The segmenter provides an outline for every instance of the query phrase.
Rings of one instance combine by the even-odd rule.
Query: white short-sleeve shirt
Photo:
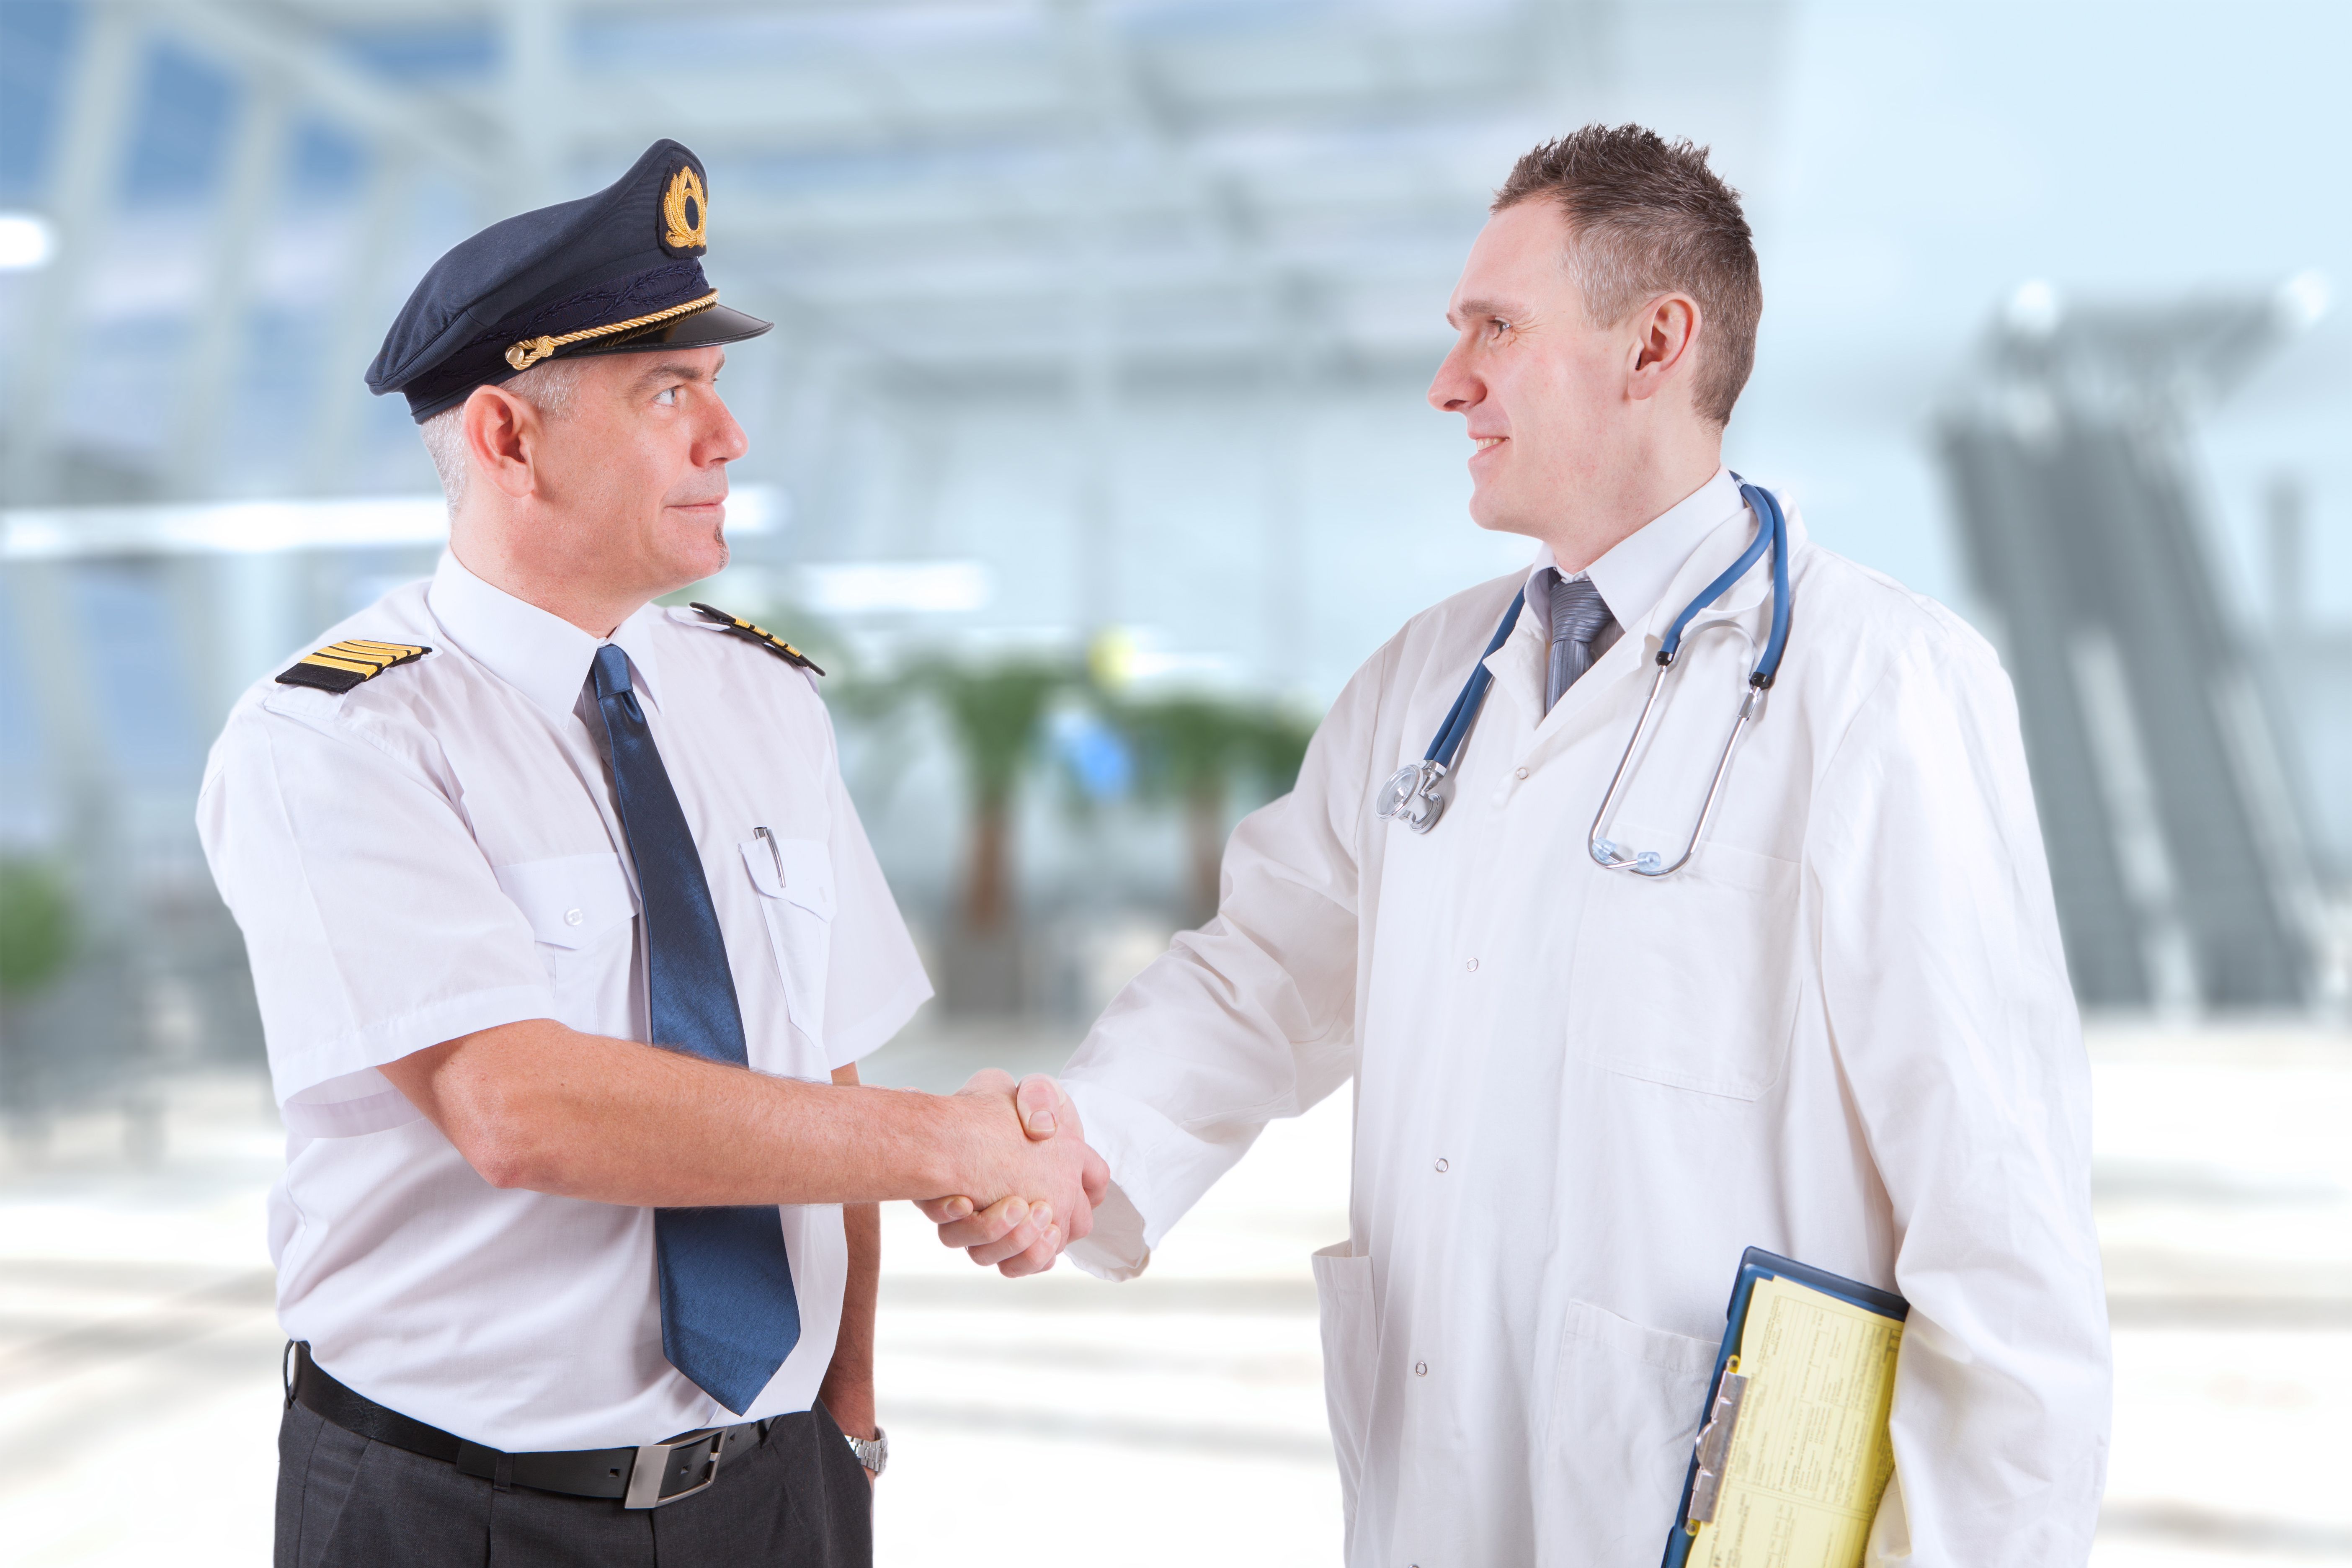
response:
[[[599,639],[483,582],[446,554],[433,580],[403,587],[328,633],[432,648],[341,695],[264,680],[242,697],[211,753],[197,816],[215,879],[246,937],[288,1142],[288,1166],[271,1198],[280,1321],[331,1373],[383,1405],[509,1452],[631,1445],[732,1419],[663,1357],[651,1210],[490,1186],[375,1068],[425,1047],[502,1023],[551,1017],[583,1032],[646,1040],[647,1005],[635,876],[586,681]],[[688,610],[647,605],[616,629],[643,710],[703,859],[755,1071],[821,1082],[890,1037],[931,991],[843,784],[828,715],[804,672]],[[808,1409],[833,1354],[847,1266],[838,1205],[781,1209],[803,1330],[796,1348],[744,1417]]]

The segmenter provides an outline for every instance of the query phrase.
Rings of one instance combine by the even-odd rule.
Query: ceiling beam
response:
[[[363,72],[337,52],[331,38],[310,27],[292,10],[206,0],[157,0],[142,7],[142,13],[199,50],[246,74],[268,76],[317,113],[377,144],[403,148],[455,174],[477,189],[494,188],[499,177],[505,138],[499,125],[462,102],[400,89]]]
[[[824,102],[840,97],[837,80],[801,95],[803,107],[794,107],[794,72],[765,69],[683,78],[591,72],[582,75],[582,94],[605,110],[575,127],[578,146],[593,151],[633,151],[659,135],[674,136],[703,153],[788,159],[875,155],[1013,158],[1057,153],[1067,133],[1067,102],[1053,95],[979,101],[908,92],[888,116],[837,112]],[[1467,121],[1488,121],[1513,106],[1491,78],[1390,90],[1323,86],[1286,92],[1269,84],[1221,99],[1180,99],[1170,112],[1182,122],[1186,141],[1218,163],[1217,141],[1267,132],[1443,130]]]
[[[1029,192],[1018,212],[1008,212],[988,193],[950,179],[886,191],[802,193],[786,195],[715,194],[713,230],[721,256],[745,246],[803,245],[835,247],[816,259],[859,254],[865,247],[889,251],[950,249],[983,256],[1060,246],[1085,197],[1065,187]],[[1362,235],[1368,246],[1423,234],[1464,244],[1486,216],[1486,193],[1473,188],[1443,195],[1402,180],[1392,187],[1363,195],[1307,189],[1295,196],[1260,193],[1253,197],[1254,245],[1278,246],[1330,235]],[[1165,250],[1171,236],[1199,218],[1198,205],[1172,194],[1130,184],[1114,191],[1094,216],[1108,225],[1112,238],[1139,249]]]
[[[1017,20],[1031,10],[1022,0],[695,0],[693,14],[695,20],[736,16],[756,18],[782,15],[803,19],[841,16],[887,16],[895,13],[936,13],[943,9],[1003,13]],[[478,21],[484,14],[481,0],[299,0],[299,9],[324,22],[341,25],[386,26]],[[643,18],[648,9],[644,0],[572,0],[572,8],[583,14]]]

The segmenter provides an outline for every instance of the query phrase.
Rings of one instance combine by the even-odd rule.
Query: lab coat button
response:
[[[566,910],[563,917],[567,925],[577,927],[583,923],[584,916],[583,910],[575,907]]]
[[[1417,1362],[1414,1366],[1414,1372],[1417,1376],[1425,1376],[1429,1371],[1425,1362]]]
[[[1445,1173],[1449,1168],[1449,1163],[1444,1157],[1438,1157],[1434,1163],[1434,1170],[1439,1173]]]
[[[1465,961],[1465,967],[1466,971],[1475,973],[1479,968],[1479,961],[1474,957]]]
[[[1528,776],[1528,770],[1525,767],[1516,768],[1514,776],[1518,779],[1523,780]]]

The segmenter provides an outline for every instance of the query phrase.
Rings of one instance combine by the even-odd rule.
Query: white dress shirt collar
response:
[[[601,641],[566,620],[485,582],[445,550],[426,595],[432,616],[463,652],[524,693],[543,712],[559,721],[572,715]],[[650,626],[662,611],[649,604],[623,622],[609,640],[622,647],[631,662],[633,688],[658,709],[658,670]]]
[[[1620,627],[1641,626],[1699,543],[1744,505],[1738,484],[1727,468],[1719,467],[1714,477],[1689,496],[1616,544],[1580,574],[1591,579]],[[1541,574],[1557,564],[1549,543],[1539,544],[1528,577],[1527,602],[1539,630],[1549,626],[1549,587]]]

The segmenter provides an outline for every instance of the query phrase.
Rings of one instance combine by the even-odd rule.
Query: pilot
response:
[[[394,590],[242,696],[210,756],[197,816],[212,872],[246,936],[289,1146],[269,1210],[279,1314],[290,1340],[277,1510],[278,1564],[681,1563],[868,1563],[871,1483],[887,1458],[870,1381],[881,1200],[966,1194],[1047,1251],[1086,1234],[1107,1176],[1066,1109],[1050,1136],[996,1074],[946,1098],[859,1087],[856,1063],[905,1024],[930,989],[844,785],[815,665],[785,640],[727,611],[654,601],[724,567],[728,467],[747,443],[716,388],[727,346],[770,326],[724,303],[706,273],[710,184],[690,151],[664,140],[602,192],[495,224],[439,259],[393,323],[368,384],[406,396],[450,503],[450,543],[432,578]]]

